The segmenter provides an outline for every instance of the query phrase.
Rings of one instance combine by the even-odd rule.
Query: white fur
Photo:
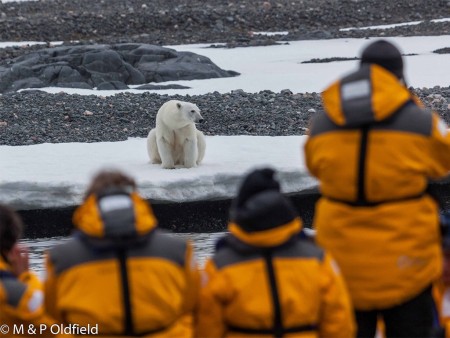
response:
[[[202,160],[205,153],[206,144],[204,134],[196,128],[195,123],[199,122],[203,120],[198,107],[192,103],[175,100],[170,100],[162,105],[158,111],[156,118],[156,127],[149,132],[147,140],[147,148],[149,157],[152,163],[157,164],[161,163],[163,168],[170,169],[175,168],[175,165],[180,165],[187,168],[196,167]]]

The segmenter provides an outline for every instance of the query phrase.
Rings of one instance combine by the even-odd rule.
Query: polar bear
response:
[[[164,103],[158,111],[156,118],[156,127],[149,132],[147,139],[147,149],[149,157],[152,163],[157,164],[161,163],[163,168],[170,169],[175,168],[175,165],[180,165],[187,168],[196,167],[202,160],[205,153],[206,144],[204,134],[196,128],[195,123],[202,123],[204,120],[197,105],[192,103],[175,100],[171,100]]]

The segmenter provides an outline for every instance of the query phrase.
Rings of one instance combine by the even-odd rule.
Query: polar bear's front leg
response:
[[[183,145],[184,161],[184,166],[187,168],[195,167],[197,163],[198,151],[197,144],[197,140],[195,136],[194,135],[194,139],[186,139]]]
[[[203,159],[205,154],[206,144],[205,137],[203,133],[201,131],[197,130],[197,144],[198,154],[197,161],[197,165],[201,164],[200,163]]]
[[[162,164],[162,167],[166,169],[171,169],[175,168],[173,156],[172,152],[172,148],[171,144],[169,144],[165,138],[157,138],[157,143],[158,149]]]
[[[147,149],[148,153],[151,163],[156,164],[160,164],[161,160],[158,149],[157,144],[156,129],[152,129],[149,133],[147,139]]]

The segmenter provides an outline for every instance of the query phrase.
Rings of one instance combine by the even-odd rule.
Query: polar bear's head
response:
[[[181,114],[182,118],[186,120],[186,121],[190,121],[196,123],[202,123],[204,120],[197,105],[194,104],[189,102],[177,101],[176,104],[177,109],[178,109]]]
[[[196,123],[200,123],[204,121],[199,109],[195,104],[188,102],[181,101],[177,100],[171,100],[164,103],[160,108],[157,113],[156,122],[157,126],[159,125],[163,125],[171,130],[183,128],[189,125],[193,125]]]

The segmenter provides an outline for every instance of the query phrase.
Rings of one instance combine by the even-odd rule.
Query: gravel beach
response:
[[[170,99],[186,100],[197,103],[206,121],[198,127],[207,135],[250,135],[273,136],[302,135],[306,133],[310,117],[313,113],[322,109],[319,93],[296,93],[286,90],[276,93],[269,91],[264,91],[254,94],[246,93],[240,90],[225,94],[213,93],[188,97],[179,95],[168,96],[150,93],[134,94],[123,93],[104,97],[92,95],[87,96],[64,94],[50,94],[39,91],[26,91],[18,93],[10,93],[0,96],[0,137],[2,145],[28,145],[42,143],[122,141],[130,137],[146,137],[149,131],[153,127],[157,111],[164,102]],[[426,105],[435,109],[449,122],[448,103],[450,103],[450,88],[417,89],[416,92]]]
[[[288,31],[287,40],[344,37],[356,37],[380,35],[439,35],[450,34],[450,21],[432,22],[429,21],[448,17],[450,12],[450,2],[446,0],[402,0],[390,1],[368,0],[220,0],[205,1],[201,0],[101,0],[97,1],[83,0],[41,0],[33,1],[0,3],[0,41],[68,41],[73,40],[110,43],[115,42],[138,42],[156,44],[176,44],[222,42],[245,42],[255,38],[250,32],[267,31]],[[420,25],[398,27],[394,29],[374,31],[339,31],[340,28],[393,24],[412,21],[423,21]]]
[[[273,44],[275,40],[322,39],[341,37],[430,35],[450,34],[450,21],[429,21],[444,18],[450,14],[450,0],[402,0],[394,2],[371,0],[288,0],[270,1],[242,0],[238,1],[160,0],[156,1],[132,0],[128,1],[114,0],[93,2],[89,0],[41,0],[0,3],[0,41],[62,41],[66,44],[103,43],[135,42],[162,45],[193,43],[207,43],[226,42],[228,47],[264,44]],[[107,97],[44,93],[39,91],[27,91],[0,95],[0,145],[27,145],[41,143],[117,141],[133,137],[145,137],[153,126],[156,113],[161,104],[170,99],[188,100],[196,103],[201,109],[207,122],[200,127],[208,135],[297,135],[306,133],[310,115],[321,109],[320,93],[292,93],[287,89],[278,93],[267,91],[249,93],[239,90],[225,94],[214,93],[194,96],[148,94],[119,94]],[[413,89],[428,107],[434,109],[449,123],[450,87]],[[38,46],[0,48],[0,64],[5,64],[10,59],[43,47]],[[391,24],[408,21],[422,21],[422,24],[413,25],[384,30],[359,30],[339,31],[339,28]],[[284,31],[290,34],[274,37],[253,35],[254,31]]]

